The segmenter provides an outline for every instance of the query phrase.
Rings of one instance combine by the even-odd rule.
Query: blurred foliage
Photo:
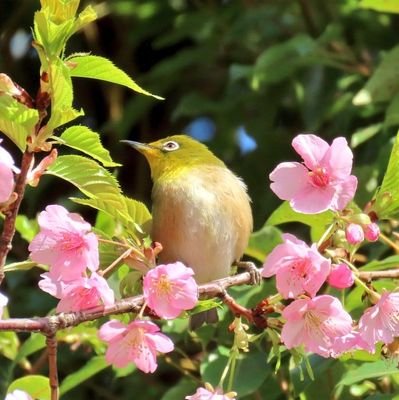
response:
[[[83,1],[82,7],[91,3],[101,18],[86,27],[69,42],[68,53],[87,51],[109,58],[152,93],[165,97],[164,102],[136,94],[120,86],[86,80],[74,79],[75,110],[86,109],[79,122],[100,133],[103,142],[116,162],[123,165],[117,172],[125,193],[150,205],[151,177],[144,159],[119,143],[121,139],[151,141],[169,134],[185,131],[202,140],[247,182],[252,199],[256,230],[260,229],[280,203],[268,188],[268,175],[279,161],[297,159],[290,145],[292,138],[300,132],[316,132],[328,141],[337,136],[345,136],[354,148],[355,172],[360,182],[356,202],[363,208],[381,183],[399,124],[399,46],[397,32],[399,20],[397,1],[345,0],[334,2],[315,0],[109,0],[104,1]],[[207,360],[201,372],[210,380],[221,373],[232,338],[227,331],[229,318],[216,327],[204,327],[196,334],[190,334],[178,324],[163,326],[180,350],[162,361],[156,375],[134,374],[132,369],[113,371],[105,366],[101,355],[90,359],[94,350],[100,352],[91,342],[90,329],[85,337],[79,328],[72,329],[61,348],[59,357],[63,399],[127,399],[133,396],[138,399],[177,399],[194,391],[193,381],[181,376],[181,369],[194,374],[205,349]],[[361,353],[348,360],[326,360],[316,356],[309,358],[316,378],[313,382],[288,360],[288,354],[283,352],[281,369],[274,375],[275,358],[267,365],[264,349],[252,348],[250,358],[237,370],[243,377],[240,399],[282,399],[351,398],[390,399],[398,388],[399,377],[390,361],[365,360]],[[38,74],[39,62],[36,52],[30,47],[32,15],[40,6],[37,0],[1,0],[0,5],[0,69],[33,95],[39,88]],[[14,272],[7,274],[8,292],[13,299],[10,309],[12,316],[44,315],[53,304],[35,288],[39,271],[33,270],[25,274]],[[35,213],[49,203],[72,204],[66,197],[77,195],[75,187],[47,175],[41,182],[41,190],[28,189],[22,211],[29,217],[19,223],[26,226],[24,237],[33,237]],[[262,291],[238,288],[233,290],[240,303],[251,306],[273,290],[266,284]],[[266,226],[252,240],[249,254],[260,259],[257,239],[265,237],[277,244],[279,231]],[[9,262],[26,259],[26,243],[17,238]],[[10,365],[8,360],[1,358],[2,377],[10,378],[12,367],[22,374],[27,365]],[[354,290],[348,299],[352,310],[361,309],[361,291]],[[8,349],[14,353],[18,351],[16,335],[1,334],[1,340],[14,344]],[[45,369],[43,359],[39,355],[32,361],[33,371]],[[296,221],[293,216],[273,214],[278,223]],[[83,207],[87,217],[94,219],[94,213]],[[12,144],[5,141],[7,147],[20,157]],[[267,351],[271,353],[270,344],[261,342]],[[378,249],[373,256],[382,256]]]

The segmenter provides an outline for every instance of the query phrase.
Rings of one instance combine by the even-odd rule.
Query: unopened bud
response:
[[[357,224],[352,223],[347,226],[346,231],[346,238],[349,244],[356,245],[360,243],[364,240],[364,234],[363,230],[361,226]]]
[[[370,223],[370,224],[363,226],[364,234],[367,240],[371,242],[374,242],[378,240],[380,234],[380,230],[378,225],[375,223]]]
[[[332,265],[331,271],[327,279],[328,284],[333,287],[340,289],[348,288],[352,286],[354,282],[354,278],[352,270],[346,264],[342,263],[337,265]]]

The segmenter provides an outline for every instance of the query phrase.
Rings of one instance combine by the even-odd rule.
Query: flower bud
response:
[[[375,223],[371,223],[367,225],[366,225],[363,227],[364,233],[365,236],[368,241],[373,242],[377,241],[379,237],[380,231],[379,226]]]
[[[333,287],[340,289],[348,288],[348,287],[352,286],[354,282],[354,278],[353,273],[349,267],[346,264],[342,263],[337,265],[332,265],[332,268],[330,274],[327,279],[328,284]]]
[[[363,230],[361,226],[357,224],[352,223],[347,226],[346,231],[346,238],[349,244],[355,245],[361,243],[364,239],[364,234]]]

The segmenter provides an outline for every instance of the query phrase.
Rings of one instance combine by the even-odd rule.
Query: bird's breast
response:
[[[162,263],[181,261],[193,269],[196,274],[196,279],[200,283],[223,277],[228,276],[232,262],[241,257],[247,244],[252,227],[252,216],[248,197],[245,186],[239,178],[226,168],[214,167],[191,171],[174,179],[157,182],[153,189],[153,215],[152,238],[162,244],[163,250],[159,256]]]

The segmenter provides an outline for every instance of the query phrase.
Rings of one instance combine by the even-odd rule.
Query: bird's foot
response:
[[[236,264],[238,268],[246,269],[249,273],[251,278],[250,284],[253,285],[259,285],[262,281],[261,270],[257,268],[253,262],[247,261],[240,261]]]

